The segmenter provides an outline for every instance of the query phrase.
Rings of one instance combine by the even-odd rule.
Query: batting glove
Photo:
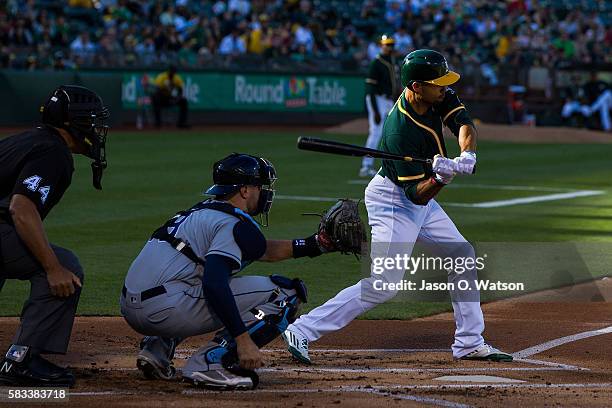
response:
[[[455,172],[458,174],[473,174],[476,163],[476,153],[471,151],[463,151],[460,156],[453,159],[455,166]]]
[[[440,183],[446,185],[451,182],[455,175],[454,171],[456,164],[453,160],[446,158],[440,155],[436,155],[432,164],[432,168],[435,174],[434,175],[435,180]]]
[[[444,157],[440,155],[435,155],[432,165],[433,172],[440,176],[445,177],[454,176],[455,172],[456,163],[451,159]]]

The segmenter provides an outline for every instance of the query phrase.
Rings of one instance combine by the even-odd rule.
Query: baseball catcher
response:
[[[307,302],[307,290],[303,280],[278,276],[236,276],[253,261],[272,262],[301,257],[315,257],[327,252],[360,253],[363,230],[355,202],[343,199],[325,215],[317,232],[306,238],[290,240],[266,240],[259,225],[267,225],[268,214],[273,203],[276,172],[271,162],[261,157],[235,153],[213,164],[213,185],[204,192],[212,197],[178,213],[155,231],[129,269],[120,300],[122,314],[131,327],[144,335],[136,365],[146,378],[173,379],[176,374],[172,362],[176,346],[187,337],[216,332],[215,338],[191,356],[182,372],[182,379],[197,386],[221,390],[250,389],[257,387],[258,377],[255,370],[264,364],[260,348],[281,334],[297,316],[300,304]],[[256,216],[260,216],[260,224],[254,220]]]

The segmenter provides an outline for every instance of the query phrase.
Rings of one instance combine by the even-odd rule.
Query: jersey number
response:
[[[42,177],[36,175],[27,178],[23,180],[23,184],[27,187],[26,188],[34,192],[38,191],[41,195],[41,201],[43,205],[44,205],[49,194],[50,190],[50,186],[46,186],[38,187],[41,181],[42,181]]]
[[[27,178],[23,180],[23,184],[30,190],[32,191],[36,191],[40,182],[43,179],[39,176],[35,175]]]

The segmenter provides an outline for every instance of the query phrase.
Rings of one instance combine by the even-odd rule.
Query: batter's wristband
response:
[[[435,185],[440,186],[444,186],[447,185],[437,179],[435,176],[433,176],[430,178],[430,182]]]
[[[295,239],[292,241],[293,255],[294,258],[299,258],[307,256],[312,258],[323,254],[317,242],[316,237],[316,233],[306,238],[299,239]]]

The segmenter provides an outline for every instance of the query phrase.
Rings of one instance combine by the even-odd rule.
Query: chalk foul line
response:
[[[590,331],[583,332],[559,338],[533,346],[517,352],[513,353],[513,357],[520,359],[530,357],[534,355],[559,346],[568,343],[591,337],[601,335],[612,333],[612,325],[604,328]]]
[[[451,207],[478,208],[496,208],[528,204],[551,201],[563,200],[581,197],[595,196],[605,194],[605,191],[595,190],[582,190],[577,191],[518,198],[505,200],[488,201],[475,203],[441,202],[440,204],[444,206]],[[281,200],[300,201],[323,202],[336,202],[338,197],[307,196],[295,195],[279,195],[274,197]]]

